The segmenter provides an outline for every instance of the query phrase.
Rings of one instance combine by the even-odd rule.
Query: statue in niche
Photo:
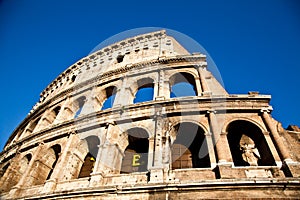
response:
[[[258,160],[261,159],[258,149],[255,146],[255,144],[253,140],[249,137],[243,134],[240,141],[240,149],[242,152],[242,157],[245,162],[249,163],[250,166],[258,166]]]

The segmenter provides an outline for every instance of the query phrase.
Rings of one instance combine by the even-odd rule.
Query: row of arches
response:
[[[260,128],[251,122],[244,120],[237,120],[230,123],[227,128],[227,139],[231,154],[227,156],[232,158],[235,167],[258,166],[272,166],[276,165],[275,161],[264,134]],[[190,122],[183,122],[173,127],[174,136],[171,134],[169,141],[170,145],[169,149],[170,161],[170,168],[174,169],[195,168],[211,168],[211,157],[216,155],[211,155],[210,149],[215,147],[209,147],[208,142],[212,138],[205,133],[204,129],[197,124]],[[123,173],[129,173],[139,171],[147,171],[147,165],[149,153],[149,135],[145,129],[141,128],[134,128],[127,131],[128,137],[128,145],[125,150],[120,172]]]
[[[82,114],[83,108],[88,100],[85,95],[78,97],[74,100],[70,100],[70,103],[66,102],[67,106],[61,103],[50,110],[43,114],[43,116],[38,117],[30,122],[25,129],[20,132],[18,137],[24,133],[24,135],[28,135],[37,130],[41,130],[54,123],[74,118],[76,118]],[[187,96],[198,96],[197,92],[195,80],[194,76],[192,74],[185,72],[180,72],[171,76],[170,80],[170,98],[182,97]],[[153,78],[142,78],[136,82],[137,85],[136,90],[130,92],[134,94],[132,103],[139,103],[148,101],[152,101],[154,97],[154,86],[155,84]],[[112,85],[99,92],[96,98],[97,105],[93,107],[94,111],[101,110],[105,110],[113,107],[117,94],[120,90],[115,86]],[[89,102],[89,104],[95,104],[90,102]]]
[[[211,158],[215,156],[209,148],[215,148],[208,145],[210,139],[205,132],[204,129],[197,124],[190,122],[183,122],[173,127],[173,132],[168,140],[169,144],[168,152],[169,158],[169,167],[174,170],[178,169],[195,168],[212,168]],[[227,156],[232,158],[235,167],[258,166],[272,166],[276,165],[271,151],[261,129],[253,123],[243,120],[237,120],[230,123],[227,128],[227,139],[231,154]],[[150,136],[146,130],[137,126],[128,130],[122,134],[126,134],[127,144],[124,150],[120,167],[119,172],[124,174],[136,172],[145,172],[149,170],[150,163],[152,154],[148,150],[156,147],[151,147]],[[80,152],[64,159],[69,159],[66,169],[70,175],[65,175],[65,180],[72,179],[89,177],[94,170],[95,164],[98,158],[102,158],[98,154],[101,147],[101,142],[98,136],[90,136],[79,142],[81,144],[71,151],[74,152]],[[61,156],[63,149],[60,144],[55,144],[46,151],[43,151],[42,156],[34,161],[26,182],[28,186],[44,184],[54,173],[59,162],[63,162]],[[30,153],[22,158],[17,167],[14,167],[14,171],[18,171],[18,173],[12,173],[9,163],[3,168],[8,174],[5,179],[0,181],[7,183],[1,186],[3,188],[10,188],[18,183],[18,180],[25,171],[32,157]],[[14,180],[9,182],[4,180]],[[5,171],[2,175],[5,177]]]

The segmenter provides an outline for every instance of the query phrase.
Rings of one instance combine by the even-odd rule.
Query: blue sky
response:
[[[272,94],[271,104],[274,109],[272,114],[274,118],[282,122],[285,128],[290,124],[300,124],[299,93],[300,79],[300,8],[298,0],[245,0],[203,1],[199,0],[171,1],[130,1],[97,1],[87,0],[83,1],[71,0],[0,0],[0,83],[1,91],[0,138],[0,149],[2,149],[8,137],[39,99],[40,92],[54,79],[69,66],[89,53],[93,48],[106,39],[125,30],[142,27],[164,27],[184,33],[200,43],[208,52],[216,64],[220,72],[227,91],[233,94],[245,94],[249,91],[259,91],[263,94]]]

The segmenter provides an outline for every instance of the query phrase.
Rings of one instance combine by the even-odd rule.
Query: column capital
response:
[[[274,109],[270,106],[266,108],[263,108],[259,111],[262,113],[267,112],[265,113],[269,113]]]
[[[206,70],[207,66],[207,63],[206,62],[202,62],[199,64],[194,65],[195,67],[199,69]]]
[[[212,132],[210,131],[206,132],[203,134],[206,136],[212,136]]]
[[[209,114],[211,113],[216,114],[217,112],[218,111],[212,109],[210,110],[205,111]]]
[[[109,125],[113,125],[113,126],[117,125],[116,121],[109,121],[105,123],[106,128],[110,127],[109,126]]]
[[[208,97],[212,96],[212,92],[210,91],[204,91],[206,92],[201,92],[201,95],[207,97]]]
[[[220,135],[227,135],[229,133],[227,132],[222,131]]]
[[[270,135],[270,132],[266,131],[263,131],[263,135]]]
[[[38,146],[43,146],[45,144],[42,140],[42,142],[38,142]]]
[[[70,135],[75,135],[76,133],[76,131],[71,131],[67,133],[70,138],[72,136]]]

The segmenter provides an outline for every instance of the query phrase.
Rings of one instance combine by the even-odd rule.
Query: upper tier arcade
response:
[[[87,80],[92,79],[98,76],[104,76],[115,71],[120,70],[131,65],[142,64],[157,60],[160,58],[171,57],[175,57],[178,55],[187,55],[191,54],[171,36],[167,35],[165,30],[160,30],[162,31],[153,32],[126,39],[103,48],[81,59],[72,65],[62,73],[51,83],[47,87],[40,95],[40,100],[36,106],[54,96],[62,91],[81,83]],[[205,60],[206,56],[201,54],[197,57],[201,57],[203,61],[203,65],[206,65]],[[79,76],[81,80],[77,80]]]

